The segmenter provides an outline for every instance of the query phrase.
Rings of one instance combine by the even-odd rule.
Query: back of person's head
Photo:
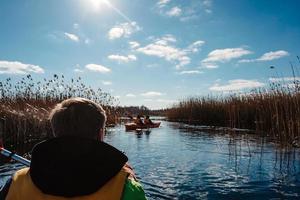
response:
[[[82,98],[71,98],[66,100],[65,100],[58,104],[56,106],[51,112],[50,117],[51,124],[54,136],[56,137],[67,136],[76,136],[95,139],[98,137],[100,130],[104,128],[106,120],[106,115],[104,110],[101,106],[90,100]]]
[[[146,119],[149,119],[149,115],[148,116],[147,114]]]

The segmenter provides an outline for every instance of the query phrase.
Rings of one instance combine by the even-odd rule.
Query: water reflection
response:
[[[149,139],[151,131],[151,129],[137,129],[139,130],[126,131],[126,133],[131,134],[137,135],[135,136],[138,138],[143,138],[144,135],[147,139]]]
[[[162,122],[161,128],[145,130],[139,133],[135,132],[125,132],[125,128],[121,125],[107,130],[105,141],[115,146],[126,153],[130,161],[142,183],[149,199],[273,199],[294,199],[299,198],[300,190],[300,152],[296,149],[280,149],[273,142],[255,135],[244,133],[243,131],[233,134],[222,131],[218,131],[210,132],[202,127],[199,129],[176,123]],[[1,180],[10,175],[17,168],[13,165],[8,165],[0,167],[0,174]]]
[[[263,138],[250,134],[225,134],[216,132],[212,134],[208,134],[199,130],[195,130],[185,129],[180,127],[181,136],[185,138],[185,134],[192,133],[187,137],[192,139],[188,141],[189,145],[193,143],[192,138],[201,137],[201,142],[205,142],[197,145],[200,149],[202,145],[202,150],[214,157],[219,159],[215,162],[206,162],[203,168],[204,173],[200,177],[207,187],[208,191],[212,189],[214,190],[208,193],[208,198],[219,198],[223,197],[230,198],[251,198],[255,197],[260,199],[263,198],[294,198],[299,197],[299,175],[300,169],[299,150],[293,149],[282,149],[278,148],[272,143]],[[221,160],[221,154],[225,157],[227,161]],[[206,146],[215,146],[216,148],[209,148]]]

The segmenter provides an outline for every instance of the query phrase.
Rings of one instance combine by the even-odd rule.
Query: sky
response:
[[[272,82],[283,81],[288,84],[293,80],[290,62],[296,67],[296,79],[300,79],[300,64],[297,58],[300,54],[300,1],[296,0],[144,0],[54,0],[48,1],[26,0],[0,0],[0,81],[10,77],[15,81],[30,73],[37,80],[51,77],[55,74],[63,75],[68,79],[80,76],[87,85],[102,89],[118,99],[121,105],[144,105],[152,109],[165,108],[184,98],[194,96],[225,95],[231,92],[247,92],[259,87],[266,87]]]

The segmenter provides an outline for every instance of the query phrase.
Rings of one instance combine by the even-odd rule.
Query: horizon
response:
[[[24,1],[0,1],[0,23],[1,27],[0,46],[0,81],[4,80],[9,77],[15,80],[19,80],[27,74],[31,74],[35,80],[52,78],[54,74],[63,75],[69,80],[80,76],[86,84],[95,88],[99,87],[119,99],[121,106],[146,106],[152,110],[164,108],[185,97],[194,96],[218,95],[230,92],[248,92],[256,88],[268,86],[269,82],[276,82],[284,80],[287,84],[292,83],[294,79],[300,80],[299,70],[293,78],[290,64],[299,67],[300,61],[298,57],[300,50],[299,1],[282,1],[278,0],[270,1],[245,1],[195,0],[187,1],[165,0],[147,1],[129,0],[59,0],[37,2],[32,0]]]

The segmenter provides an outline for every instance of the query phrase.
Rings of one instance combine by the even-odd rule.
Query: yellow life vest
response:
[[[16,172],[13,178],[7,195],[5,200],[120,200],[122,196],[124,184],[128,174],[124,168],[115,176],[108,182],[97,191],[89,195],[74,197],[69,198],[65,197],[56,196],[45,194],[36,187],[32,181],[29,172],[29,168],[25,168]]]

